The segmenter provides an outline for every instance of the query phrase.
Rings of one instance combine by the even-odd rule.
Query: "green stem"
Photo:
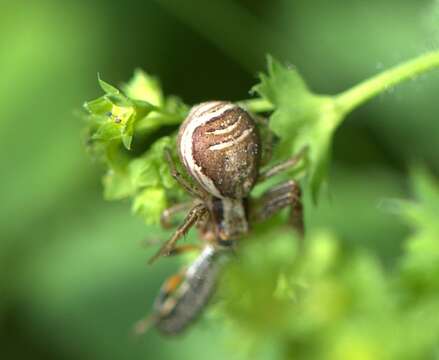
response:
[[[338,108],[344,116],[345,115],[375,96],[388,90],[398,84],[410,79],[412,79],[424,73],[439,67],[439,51],[434,51],[420,56],[392,68],[374,76],[347,90],[334,97]]]
[[[251,112],[256,113],[266,112],[274,110],[274,105],[272,104],[267,100],[260,98],[256,98],[254,99],[250,99],[239,102],[237,103],[240,105]]]
[[[144,131],[142,130],[158,127],[165,125],[179,125],[184,119],[179,115],[171,114],[169,115],[163,115],[151,116],[145,117],[139,120],[135,125],[136,131]]]
[[[339,117],[340,121],[350,112],[372,98],[407,80],[412,79],[424,73],[439,67],[439,51],[434,51],[420,56],[392,68],[374,76],[347,90],[337,95],[332,97],[336,105],[336,108],[340,115]],[[275,106],[265,99],[259,98],[240,101],[239,104],[250,111],[254,113],[266,112],[274,110]]]

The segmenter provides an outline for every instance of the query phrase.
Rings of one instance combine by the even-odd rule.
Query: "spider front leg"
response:
[[[299,163],[299,161],[303,159],[307,151],[307,147],[303,147],[299,152],[289,159],[283,162],[263,171],[259,174],[258,182],[262,182],[266,180],[271,177],[272,177],[293,167]]]
[[[173,247],[168,255],[169,256],[175,256],[180,255],[185,253],[189,253],[195,251],[200,251],[201,249],[201,245],[189,244],[183,244],[185,245],[181,245],[175,246]]]
[[[192,244],[185,244],[183,245],[177,245],[172,248],[169,253],[168,256],[173,256],[197,250],[198,252],[201,248],[202,247],[200,245]],[[143,242],[144,246],[148,246],[160,244],[162,242],[158,239],[155,239],[151,240],[146,240]]]
[[[187,202],[178,203],[166,209],[161,213],[160,220],[161,225],[164,229],[168,229],[177,226],[173,221],[174,216],[180,212],[188,210],[195,204],[192,200]],[[157,238],[149,239],[149,238],[142,241],[142,246],[147,247],[160,244],[162,240]]]
[[[256,202],[252,208],[254,208],[250,215],[252,221],[258,222],[267,219],[272,216],[283,208],[290,207],[291,209],[289,217],[289,222],[299,235],[302,237],[304,233],[303,211],[301,199],[301,191],[299,185],[294,180],[289,180],[274,187],[265,192]]]
[[[149,265],[156,260],[161,256],[168,256],[172,251],[176,243],[182,236],[186,234],[193,225],[204,216],[208,209],[202,204],[197,204],[191,209],[183,222],[177,229],[174,233],[172,237],[162,245],[158,252],[149,260]]]
[[[174,225],[172,221],[173,217],[177,214],[190,209],[193,205],[193,201],[189,201],[187,202],[179,203],[172,206],[164,210],[161,215],[160,220],[161,226],[166,229],[173,227]]]
[[[164,151],[165,158],[168,163],[169,168],[171,173],[171,175],[191,196],[199,198],[203,198],[204,194],[197,188],[190,184],[180,173],[177,169],[177,167],[173,160],[170,149],[166,148]]]

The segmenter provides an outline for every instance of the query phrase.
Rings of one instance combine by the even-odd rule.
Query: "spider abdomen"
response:
[[[261,147],[258,132],[253,119],[247,112],[238,106],[229,102],[217,101],[213,101],[195,105],[180,128],[178,139],[178,148],[181,159],[187,170],[203,189],[214,196],[221,198],[233,198],[238,199],[246,197],[255,183],[258,173]]]

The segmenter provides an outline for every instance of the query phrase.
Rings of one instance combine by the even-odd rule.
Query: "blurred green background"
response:
[[[258,71],[264,70],[266,53],[271,53],[282,61],[296,65],[314,91],[333,94],[401,61],[439,47],[439,2],[434,0],[377,0],[361,1],[250,0],[172,1],[168,0],[118,1],[36,1],[1,2],[0,25],[0,168],[0,354],[2,358],[65,359],[185,359],[239,357],[213,320],[204,320],[179,339],[165,339],[152,332],[139,339],[131,335],[132,324],[147,313],[160,284],[178,265],[178,260],[162,261],[151,267],[145,266],[152,249],[142,248],[141,241],[146,238],[164,238],[167,233],[146,226],[130,214],[129,203],[107,203],[102,200],[100,178],[103,170],[87,157],[82,141],[83,122],[76,114],[84,101],[100,96],[96,73],[114,85],[127,81],[137,66],[159,77],[167,93],[177,94],[190,104],[210,99],[240,100],[247,97]],[[370,248],[389,263],[401,249],[400,242],[408,230],[386,211],[385,199],[409,196],[407,176],[410,163],[420,162],[439,174],[439,101],[439,71],[422,77],[381,96],[352,114],[336,134],[329,190],[317,208],[307,203],[306,220],[309,229],[324,227],[332,229],[346,242]]]

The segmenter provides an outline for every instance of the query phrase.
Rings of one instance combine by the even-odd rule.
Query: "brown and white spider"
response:
[[[187,216],[171,237],[150,260],[151,262],[162,256],[174,255],[185,251],[201,248],[193,245],[176,245],[177,241],[194,225],[198,228],[202,242],[201,252],[192,264],[167,280],[162,287],[155,302],[153,314],[145,321],[139,322],[137,330],[142,333],[148,325],[153,325],[164,334],[179,334],[201,312],[213,291],[224,260],[234,247],[236,242],[249,232],[251,225],[266,219],[285,207],[290,207],[289,222],[301,236],[304,230],[300,187],[294,180],[288,180],[269,189],[258,199],[249,198],[250,192],[256,183],[262,182],[296,165],[303,155],[303,151],[284,162],[260,172],[262,146],[255,120],[243,109],[233,103],[221,101],[211,101],[194,106],[180,128],[177,141],[177,150],[182,163],[195,184],[189,183],[177,170],[169,151],[165,152],[172,176],[193,198],[191,202],[178,204],[164,211],[162,218],[162,226],[169,227],[173,215],[184,210],[189,210]]]

